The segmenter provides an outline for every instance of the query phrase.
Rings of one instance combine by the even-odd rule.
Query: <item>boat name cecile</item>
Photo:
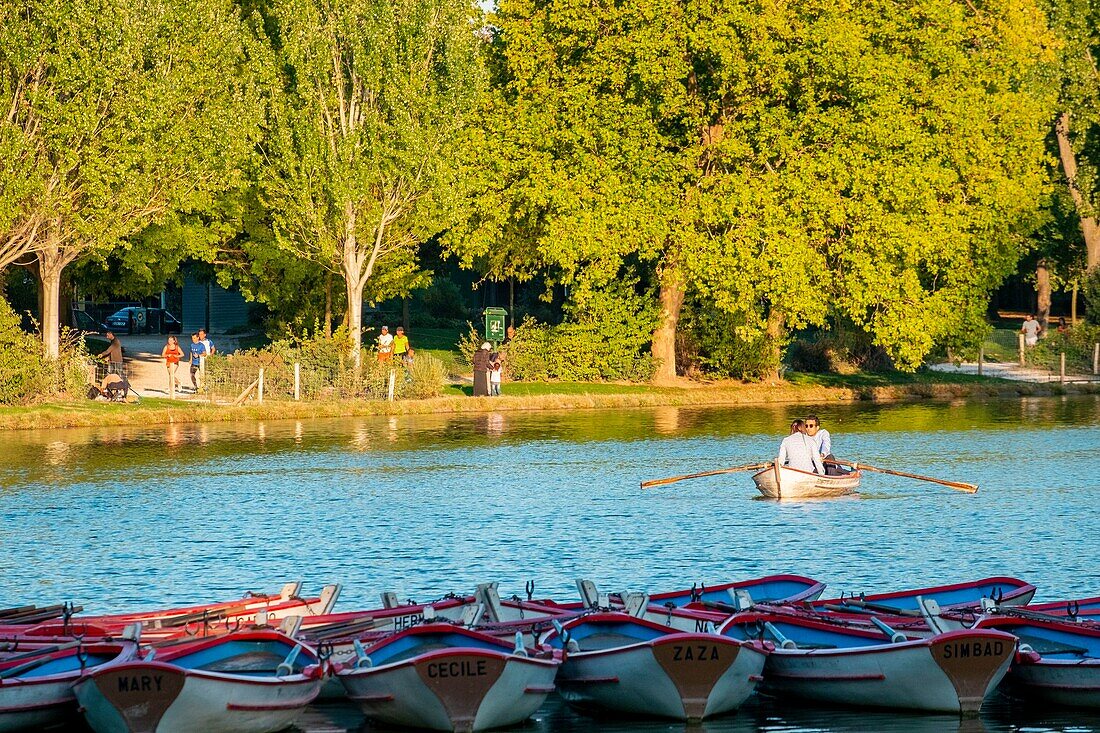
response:
[[[432,679],[443,678],[483,676],[487,674],[486,660],[456,660],[447,662],[432,662],[427,667],[427,676]]]
[[[163,687],[163,675],[144,675],[124,676],[118,676],[118,692],[138,692],[161,691]]]
[[[977,657],[1002,656],[1004,652],[1004,642],[999,640],[993,641],[967,641],[944,644],[941,648],[941,654],[944,659],[957,659]]]
[[[674,652],[673,661],[706,661],[719,660],[719,654],[717,646],[704,644],[702,645],[673,645]]]

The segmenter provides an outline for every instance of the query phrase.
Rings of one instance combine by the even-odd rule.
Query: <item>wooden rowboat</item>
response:
[[[74,689],[87,721],[96,733],[269,733],[287,728],[316,697],[322,685],[323,669],[317,656],[310,648],[274,630],[251,630],[158,648],[143,660],[106,664],[84,676]]]
[[[700,720],[735,710],[752,694],[761,678],[767,652],[762,642],[737,640],[717,634],[713,625],[703,634],[677,631],[665,625],[614,612],[583,616],[547,633],[541,640],[544,645],[564,653],[558,680],[559,694],[569,703],[583,710],[686,720]]]
[[[77,701],[72,689],[73,684],[89,671],[107,663],[125,661],[135,658],[138,648],[137,643],[132,641],[86,644],[74,641],[66,644],[55,645],[0,657],[0,732],[37,731],[62,722],[69,716],[77,714]]]
[[[859,629],[828,621],[775,614],[748,613],[735,616],[725,623],[720,632],[742,640],[768,640],[776,644],[765,665],[765,688],[775,694],[831,704],[907,709],[960,714],[976,713],[1007,673],[1016,648],[1016,639],[1008,633],[985,629],[953,631],[926,638],[908,637],[889,628]]]
[[[823,475],[774,464],[772,466],[754,474],[752,478],[757,488],[764,497],[775,499],[797,499],[837,497],[853,493],[858,488],[862,475],[858,470],[839,476]]]
[[[363,649],[354,665],[338,666],[337,677],[346,689],[348,698],[357,703],[368,717],[383,724],[465,733],[519,724],[532,715],[553,690],[559,662],[549,654],[544,658],[530,656],[522,644],[511,644],[493,636],[445,624],[429,624],[412,627]]]

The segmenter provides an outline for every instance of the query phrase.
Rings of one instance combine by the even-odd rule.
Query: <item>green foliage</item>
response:
[[[459,289],[452,280],[445,277],[435,277],[427,288],[417,293],[417,298],[426,313],[417,312],[416,320],[418,325],[430,325],[460,323],[468,318],[469,314],[466,303]]]
[[[401,387],[401,397],[408,399],[425,399],[441,396],[447,382],[448,370],[442,361],[430,355],[422,353],[417,353],[413,363],[407,367],[405,376],[398,376],[405,382]]]
[[[797,372],[828,373],[847,375],[872,372],[883,372],[892,370],[892,363],[882,348],[874,345],[867,333],[847,330],[840,331],[824,331],[793,341],[787,352],[786,359],[790,369]]]
[[[705,376],[725,377],[752,380],[758,380],[776,372],[780,364],[773,362],[777,350],[769,347],[766,334],[745,331],[744,317],[693,302],[685,307],[682,316],[677,348],[680,374],[690,374],[699,370]]]
[[[0,405],[25,404],[63,395],[77,395],[86,380],[85,353],[78,338],[68,337],[62,339],[61,358],[52,360],[46,356],[41,340],[21,329],[19,316],[0,297]]]
[[[1100,325],[1094,324],[1079,323],[1076,327],[1072,327],[1061,333],[1052,329],[1041,338],[1036,346],[1029,350],[1028,361],[1053,371],[1060,369],[1060,354],[1066,353],[1067,373],[1091,373],[1095,344],[1100,342]]]

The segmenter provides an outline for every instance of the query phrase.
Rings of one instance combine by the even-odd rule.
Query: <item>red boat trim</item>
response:
[[[561,683],[568,684],[592,684],[615,683],[619,683],[619,678],[616,676],[612,676],[608,677],[575,678],[559,680]]]
[[[1072,685],[1052,683],[1046,683],[1027,681],[1020,681],[1024,686],[1058,690],[1088,692],[1100,691],[1100,685]]]
[[[764,680],[764,676],[755,674],[753,675],[749,675],[748,678],[749,681],[759,682]]]
[[[555,690],[555,685],[533,685],[525,688],[524,692],[534,694],[549,694]]]
[[[75,703],[75,699],[69,698],[46,702],[10,707],[0,707],[0,714],[25,712],[67,705],[71,705]]]
[[[231,703],[227,703],[226,709],[232,711],[277,711],[298,709],[307,706],[312,702],[312,698],[293,701],[276,704],[258,705],[252,705]]]
[[[780,673],[768,672],[768,677],[774,678],[798,680],[813,681],[867,681],[886,680],[885,674],[844,675],[810,674],[784,673]]]
[[[355,702],[385,702],[392,701],[396,698],[391,694],[378,694],[376,695],[348,696],[349,699]]]

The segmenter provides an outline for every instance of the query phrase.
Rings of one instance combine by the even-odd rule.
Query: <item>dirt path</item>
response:
[[[126,336],[118,336],[124,348],[130,383],[141,396],[169,397],[168,386],[168,374],[161,353],[166,343],[167,336],[155,335],[144,335]],[[186,389],[175,392],[178,399],[192,399],[193,395],[190,390],[191,384],[188,364],[186,358],[180,364],[176,375],[179,382]],[[235,339],[223,336],[214,339],[215,347],[220,351],[229,353],[236,350],[237,344]],[[186,352],[190,344],[189,340],[185,344],[181,339],[181,346]]]

